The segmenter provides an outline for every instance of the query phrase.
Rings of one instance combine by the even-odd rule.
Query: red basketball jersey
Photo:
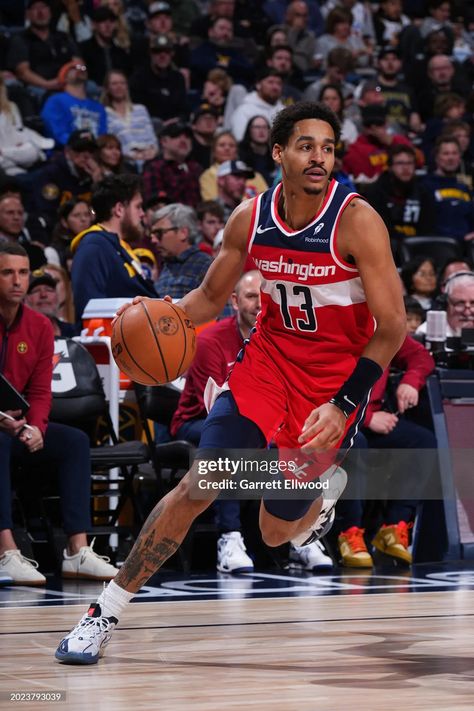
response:
[[[343,259],[337,249],[337,235],[341,215],[350,201],[358,195],[332,179],[321,208],[310,223],[301,230],[293,230],[285,224],[278,214],[277,207],[282,184],[262,194],[256,200],[247,248],[264,278],[262,285],[262,308],[257,323],[257,330],[250,341],[286,364],[285,370],[293,365],[295,370],[302,369],[317,380],[324,391],[335,391],[353,368],[374,331],[375,324],[367,306],[365,294],[357,268]]]

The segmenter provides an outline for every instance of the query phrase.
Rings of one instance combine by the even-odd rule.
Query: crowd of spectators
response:
[[[87,300],[101,296],[132,296],[135,284],[143,294],[180,297],[200,283],[219,246],[226,219],[243,199],[257,195],[280,180],[268,143],[272,118],[284,106],[302,99],[326,103],[341,119],[342,135],[336,150],[336,178],[362,193],[385,219],[415,322],[433,305],[440,288],[436,278],[441,265],[431,253],[403,266],[400,260],[399,242],[413,236],[452,237],[457,241],[457,258],[470,271],[474,252],[474,9],[468,0],[305,1],[301,0],[181,0],[172,2],[143,0],[11,0],[0,7],[0,244],[19,243],[26,250],[32,271],[41,269],[42,278],[31,287],[26,303],[50,317],[55,334],[77,333]],[[111,213],[106,191],[117,185],[126,192],[140,189],[145,202],[133,208],[146,229],[113,231],[121,216]],[[52,298],[53,282],[61,293]]]

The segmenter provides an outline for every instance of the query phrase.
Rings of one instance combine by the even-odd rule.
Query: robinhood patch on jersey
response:
[[[49,200],[56,200],[59,196],[60,191],[58,186],[53,183],[48,183],[43,186],[42,191],[42,195],[44,199]]]

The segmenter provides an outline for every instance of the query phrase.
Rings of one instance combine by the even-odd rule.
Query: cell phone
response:
[[[7,419],[12,421],[16,421],[14,417],[13,417],[7,413],[0,411],[0,418],[2,418]],[[24,429],[28,429],[29,430],[34,431],[34,428],[27,424],[25,424],[20,432]]]

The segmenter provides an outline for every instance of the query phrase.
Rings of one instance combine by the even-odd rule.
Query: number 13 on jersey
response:
[[[297,330],[309,332],[313,332],[317,330],[317,321],[310,288],[306,286],[296,284],[292,286],[282,283],[276,283],[275,287],[278,291],[280,295],[280,307],[283,321],[286,328],[292,330]],[[289,301],[293,305],[298,307],[304,317],[300,318],[295,315],[292,316],[289,309]],[[299,303],[295,303],[294,297],[300,297]],[[288,298],[288,292],[290,292],[290,298]]]

